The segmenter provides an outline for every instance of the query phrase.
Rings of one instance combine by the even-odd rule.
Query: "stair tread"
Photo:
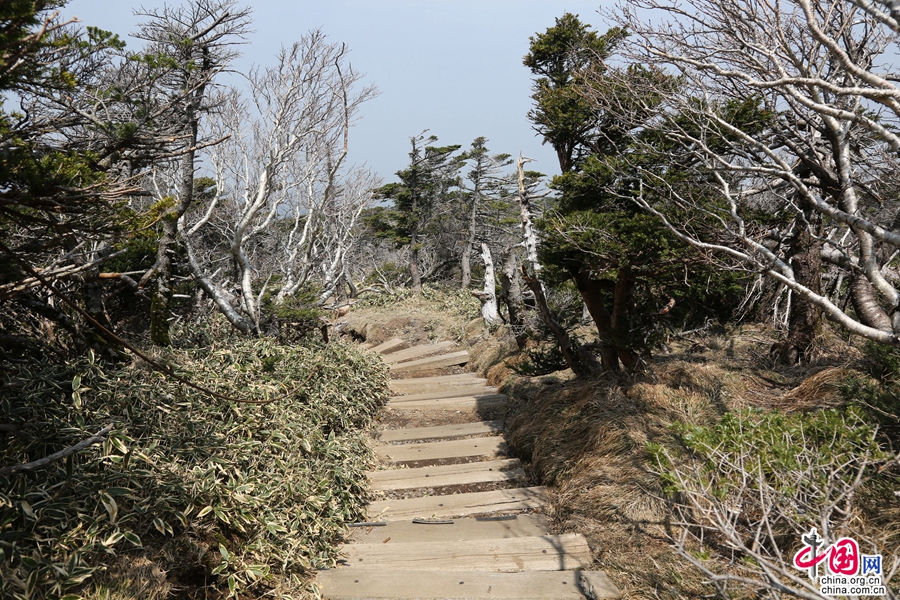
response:
[[[383,430],[378,434],[378,442],[394,442],[420,440],[448,438],[499,432],[503,430],[504,420],[492,420],[450,425],[414,428]]]
[[[578,534],[565,534],[512,538],[493,538],[455,541],[452,545],[441,541],[423,541],[395,542],[391,540],[381,544],[351,544],[343,547],[344,561],[349,568],[378,568],[412,570],[430,569],[454,571],[499,571],[504,572],[529,571],[557,571],[584,568],[592,562],[590,549],[584,537]]]
[[[386,540],[399,543],[414,541],[446,542],[472,539],[525,537],[547,535],[549,531],[549,522],[546,516],[537,514],[522,514],[506,520],[477,520],[473,518],[462,518],[454,519],[452,524],[420,524],[409,521],[393,521],[377,527],[355,527],[351,529],[351,542],[382,544]]]
[[[368,518],[373,521],[392,521],[412,519],[418,517],[426,518],[437,517],[455,517],[539,508],[549,503],[549,494],[546,487],[519,488],[407,499],[378,501],[370,503],[368,507]]]
[[[602,599],[620,598],[620,593],[604,571],[526,571],[514,573],[482,572],[469,572],[465,573],[425,570],[352,569],[342,568],[319,572],[316,581],[325,598],[332,600],[374,600],[400,598],[427,600],[583,600],[587,597]],[[581,589],[590,590],[590,595],[583,594]]]
[[[460,440],[454,440],[405,444],[376,444],[374,448],[379,459],[386,462],[404,462],[426,460],[465,458],[476,456],[493,456],[505,452],[507,445],[503,436],[491,436],[489,437],[471,438]]]
[[[367,473],[373,490],[395,490],[495,482],[509,482],[525,479],[525,473],[518,459],[502,459],[504,460],[487,461],[407,469],[392,469],[381,471],[374,471]]]

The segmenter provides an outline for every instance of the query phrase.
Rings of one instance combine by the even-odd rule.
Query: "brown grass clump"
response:
[[[849,379],[855,377],[866,377],[860,370],[835,367],[833,368],[826,368],[804,379],[799,385],[782,396],[777,407],[787,411],[818,409],[838,407],[845,403],[840,397],[840,386]]]
[[[698,365],[677,361],[662,366],[650,380],[625,388],[612,381],[573,382],[565,386],[542,386],[534,390],[533,398],[510,425],[510,441],[518,453],[531,460],[532,466],[545,482],[560,485],[560,496],[568,512],[588,514],[603,521],[616,520],[629,523],[660,523],[665,514],[657,477],[647,471],[646,442],[670,440],[668,426],[675,421],[711,424],[727,408],[723,399],[740,393],[740,379],[713,365]]]
[[[559,489],[555,526],[558,530],[585,534],[595,555],[595,567],[607,571],[627,598],[683,598],[715,595],[703,574],[689,565],[672,547],[672,512],[658,475],[653,472],[647,443],[669,446],[677,442],[671,425],[676,422],[712,426],[727,412],[750,407],[806,410],[839,405],[838,385],[857,371],[847,366],[847,358],[857,355],[834,335],[813,349],[813,363],[791,366],[776,365],[767,353],[777,336],[762,326],[746,326],[721,335],[704,334],[692,339],[672,339],[672,354],[651,360],[646,371],[629,379],[589,381],[572,380],[568,371],[537,378],[516,377],[510,366],[524,358],[515,355],[488,370],[489,380],[520,400],[521,411],[508,420],[508,438],[515,454],[530,462],[536,478]],[[728,569],[727,560],[715,568]]]
[[[339,319],[344,323],[341,330],[365,341],[377,344],[394,337],[402,338],[412,345],[448,340],[464,343],[472,336],[465,324],[480,316],[480,302],[467,291],[426,284],[418,294],[408,290],[400,290],[394,295],[377,295],[365,296],[353,306],[349,314]]]
[[[668,424],[691,415],[694,420],[714,420],[719,410],[710,398],[722,392],[713,367],[696,370],[686,362],[667,364],[664,370],[681,376],[682,387],[673,387],[653,380],[624,387],[613,381],[575,381],[564,384],[545,385],[533,379],[521,412],[510,422],[508,439],[516,454],[531,461],[531,467],[542,482],[559,486],[555,526],[560,531],[578,531],[587,537],[600,568],[606,570],[628,598],[653,598],[670,596],[665,590],[678,590],[685,595],[708,593],[698,576],[693,576],[664,537],[668,512],[658,477],[649,470],[646,442],[670,438]],[[525,385],[520,378],[516,385],[521,393]]]
[[[518,352],[518,348],[514,339],[505,326],[501,326],[493,335],[486,336],[470,347],[471,360],[468,366],[469,369],[477,373],[480,377],[489,377],[488,385],[496,385],[488,375],[496,367],[502,367],[494,374],[498,378],[502,377],[500,374],[504,365],[504,359],[515,356]],[[509,365],[505,366],[506,371],[511,372]],[[497,382],[502,383],[502,380]]]

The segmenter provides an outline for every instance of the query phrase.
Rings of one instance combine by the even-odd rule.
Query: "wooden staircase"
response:
[[[389,496],[368,506],[368,522],[356,524],[343,551],[342,567],[318,572],[316,584],[323,597],[332,600],[395,599],[449,600],[478,599],[530,600],[595,600],[620,597],[617,588],[602,571],[589,570],[593,560],[586,540],[578,534],[551,535],[546,517],[540,511],[549,504],[547,488],[525,486],[525,474],[518,459],[507,458],[502,418],[507,398],[474,374],[416,376],[467,363],[468,352],[452,350],[450,342],[406,348],[402,340],[392,339],[369,350],[381,354],[395,376],[390,386],[395,393],[386,408],[393,413],[428,416],[429,426],[380,430],[374,450],[386,469],[369,472],[371,488]]]

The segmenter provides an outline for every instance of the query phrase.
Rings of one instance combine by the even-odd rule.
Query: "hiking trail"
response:
[[[461,600],[465,599],[544,600],[595,600],[620,597],[616,587],[603,571],[590,570],[592,560],[587,541],[579,534],[551,535],[548,519],[542,512],[550,503],[546,487],[527,487],[520,460],[506,457],[503,416],[508,398],[471,372],[444,373],[467,363],[470,355],[465,350],[455,351],[452,341],[409,347],[402,339],[394,338],[367,350],[380,354],[392,372],[392,393],[373,449],[384,468],[369,472],[370,488],[385,497],[368,505],[367,522],[353,525],[351,538],[342,549],[341,567],[320,571],[315,582],[323,597],[332,600],[393,599]]]

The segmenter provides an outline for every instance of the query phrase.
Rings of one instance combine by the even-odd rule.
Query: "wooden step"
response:
[[[490,437],[472,438],[460,440],[390,445],[379,444],[374,447],[376,454],[380,460],[387,462],[407,462],[411,461],[445,459],[474,457],[479,456],[493,456],[504,453],[507,447],[506,442],[502,436],[492,436]]]
[[[392,442],[408,442],[418,440],[449,438],[500,432],[504,427],[504,420],[493,420],[451,425],[387,430],[382,430],[378,435],[378,440],[383,443]]]
[[[393,490],[493,482],[515,481],[524,478],[525,474],[518,459],[504,459],[500,460],[416,468],[410,469],[393,469],[367,472],[372,490]]]
[[[501,408],[507,401],[507,396],[500,394],[493,395],[469,396],[442,398],[428,400],[387,402],[386,406],[393,410],[461,410],[481,408]]]
[[[390,364],[402,362],[446,351],[455,346],[455,343],[447,341],[428,345],[421,345],[393,352],[383,357],[385,363]]]
[[[406,373],[411,372],[428,370],[446,367],[466,364],[470,357],[468,351],[461,351],[430,357],[390,365],[390,370],[395,373],[400,372]]]
[[[392,396],[388,400],[395,401],[404,401],[425,400],[449,397],[468,396],[474,396],[490,394],[495,394],[499,391],[496,387],[479,385],[471,386],[456,386],[442,390]]]
[[[495,539],[462,540],[449,544],[445,542],[418,542],[396,543],[392,541],[380,544],[351,544],[343,547],[344,561],[349,568],[378,568],[404,570],[483,571],[515,572],[520,571],[559,571],[586,568],[592,561],[590,549],[584,537],[578,534],[565,534],[534,537]]]
[[[448,375],[443,375],[419,377],[415,377],[393,380],[388,383],[392,386],[439,385],[468,385],[473,379],[483,383],[486,379],[478,377],[475,373],[466,372]]]
[[[546,487],[531,487],[459,494],[373,502],[368,507],[368,519],[372,521],[390,521],[407,520],[419,517],[425,518],[438,517],[459,517],[479,514],[539,508],[549,503],[549,495]]]
[[[612,599],[620,597],[619,590],[603,571],[526,571],[514,573],[480,572],[455,572],[427,570],[413,571],[409,570],[397,571],[382,569],[356,569],[342,568],[320,571],[315,581],[325,598],[332,600],[383,600],[399,598],[413,598],[421,600],[559,600]]]
[[[444,376],[422,377],[416,377],[400,379],[394,379],[389,382],[389,388],[398,393],[410,393],[436,391],[457,386],[484,385],[487,379],[477,377],[474,373],[463,373]]]
[[[380,354],[384,354],[398,349],[402,346],[406,344],[406,342],[399,338],[392,338],[370,349],[370,351],[376,353]]]
[[[549,523],[547,517],[537,514],[522,514],[506,520],[477,520],[473,518],[454,519],[452,524],[421,524],[404,521],[389,522],[382,526],[372,527],[352,527],[350,533],[351,543],[372,543],[379,544],[391,542],[403,543],[415,541],[445,542],[463,540],[499,538],[511,538],[549,535]]]

